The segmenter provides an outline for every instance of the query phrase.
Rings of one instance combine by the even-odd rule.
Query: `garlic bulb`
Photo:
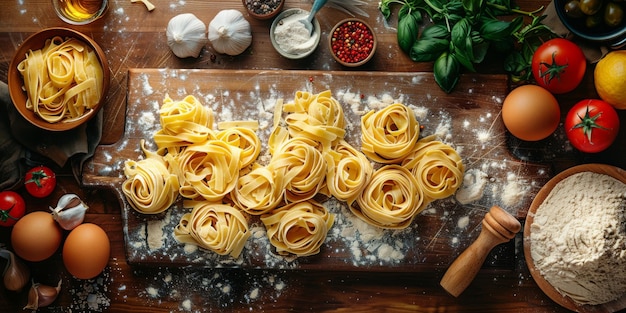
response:
[[[184,13],[173,17],[169,22],[166,30],[167,42],[170,48],[175,55],[180,58],[193,57],[198,57],[202,49],[207,42],[206,33],[206,25],[192,13]]]
[[[232,9],[227,9],[219,12],[209,24],[208,38],[214,48],[218,53],[227,54],[232,56],[241,54],[249,47],[252,41],[251,25],[244,17],[240,11]]]
[[[56,208],[50,207],[54,219],[64,230],[71,230],[83,222],[88,207],[76,194],[65,194],[58,201]]]

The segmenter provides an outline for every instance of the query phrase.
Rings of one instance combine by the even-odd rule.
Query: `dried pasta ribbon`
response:
[[[194,199],[200,197],[209,201],[218,202],[235,187],[239,174],[241,162],[241,149],[232,146],[220,140],[210,140],[202,144],[188,146],[177,158],[179,169],[176,171],[183,176],[179,178],[181,186],[179,191],[182,196],[189,199]]]
[[[463,182],[464,170],[464,165],[460,156],[457,151],[450,146],[442,142],[435,140],[435,136],[430,136],[419,140],[415,147],[414,152],[404,160],[403,166],[409,170],[417,180],[419,189],[423,190],[425,197],[432,200],[441,199],[445,198],[455,193]]]
[[[275,247],[278,254],[284,255],[293,254],[297,256],[307,256],[319,253],[321,246],[324,242],[328,232],[334,222],[334,215],[330,213],[320,204],[313,200],[299,202],[290,204],[272,211],[268,214],[262,216],[261,219],[267,230],[267,234],[271,244]]]
[[[187,121],[204,126],[210,129],[214,122],[213,112],[209,107],[205,107],[197,98],[191,95],[186,96],[183,100],[177,101],[170,98],[167,94],[159,111],[161,127],[168,133],[173,134],[181,133],[178,129],[170,123],[178,121]]]
[[[282,202],[285,191],[281,175],[270,167],[258,166],[248,173],[240,177],[236,186],[231,193],[231,198],[236,205],[246,212],[252,215],[260,215],[265,214],[274,209]]]
[[[297,93],[294,102],[294,112],[288,115],[285,120],[291,137],[305,137],[320,142],[326,151],[332,144],[345,136],[345,123],[343,110],[339,102],[331,96],[330,90],[325,91],[313,96],[306,92],[306,97],[298,98],[302,94]],[[290,108],[287,104],[285,109],[286,111]]]
[[[365,189],[357,199],[358,206],[351,206],[351,211],[364,221],[374,226],[391,229],[400,229],[408,227],[416,215],[424,209],[428,203],[421,190],[416,187],[417,183],[414,177],[407,169],[395,164],[383,166],[374,173],[370,182]]]
[[[344,140],[341,140],[332,151],[323,154],[328,166],[326,184],[330,194],[340,201],[344,201],[350,206],[358,197],[369,182],[373,172],[373,168],[371,164],[364,154],[357,150]]]
[[[283,184],[286,189],[285,196],[286,201],[291,202],[295,202],[310,199],[317,194],[325,182],[327,166],[322,154],[316,146],[316,142],[310,139],[299,137],[287,140],[280,148],[272,158],[269,165],[282,177]]]
[[[175,101],[166,95],[159,113],[161,128],[154,136],[155,143],[160,150],[166,150],[170,153],[177,154],[181,152],[184,147],[194,144],[199,144],[209,140],[216,139],[215,133],[211,128],[213,121],[213,113],[211,109],[203,106],[194,96],[187,96],[181,101]]]
[[[238,258],[242,251],[248,238],[250,237],[248,222],[244,215],[236,208],[229,205],[208,202],[204,201],[196,204],[190,213],[184,214],[174,230],[174,236],[176,240],[182,243],[191,244],[207,249],[221,255],[229,255],[234,258]]]
[[[102,88],[104,84],[104,76],[103,69],[95,53],[82,41],[73,38],[65,39],[57,36],[46,41],[42,49],[32,50],[26,54],[26,58],[17,65],[18,72],[22,75],[24,82],[24,89],[27,95],[26,107],[40,117],[50,123],[65,122],[71,122],[81,118],[99,102],[102,97]]]
[[[296,91],[293,102],[288,103],[284,103],[282,107],[282,112],[295,113],[302,113],[307,112],[309,104],[310,104],[316,96],[312,93],[307,91],[303,91],[299,90],[300,91]]]
[[[231,127],[217,133],[217,139],[221,140],[237,148],[241,149],[241,163],[240,168],[242,169],[251,165],[257,160],[261,150],[261,143],[259,138],[255,132],[252,129],[243,127]]]
[[[398,163],[412,151],[419,136],[419,124],[415,118],[413,111],[404,105],[399,103],[395,103],[379,111],[371,111],[367,113],[362,117],[361,126],[362,151],[371,159],[380,163],[387,164]]]
[[[147,157],[140,161],[128,160],[125,162],[124,171],[126,178],[122,186],[122,190],[132,208],[141,213],[150,214],[155,214],[163,212],[171,206],[177,199],[179,184],[177,176],[169,172],[166,164],[163,158],[157,154],[149,151],[144,147],[144,140],[141,140],[141,146]]]

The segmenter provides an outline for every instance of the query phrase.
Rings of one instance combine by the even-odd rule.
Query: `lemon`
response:
[[[596,90],[600,98],[614,106],[617,109],[626,109],[626,50],[617,50],[609,52],[609,53],[597,63],[594,73],[594,81]]]

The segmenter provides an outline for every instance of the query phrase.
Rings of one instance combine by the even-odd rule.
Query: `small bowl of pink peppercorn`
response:
[[[377,46],[376,36],[372,28],[363,20],[356,18],[349,18],[341,21],[333,27],[329,34],[329,48],[334,59],[339,63],[347,67],[358,67],[370,61],[374,54]]]

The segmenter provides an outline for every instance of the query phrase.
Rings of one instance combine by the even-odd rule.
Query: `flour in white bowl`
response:
[[[316,43],[316,36],[312,36],[300,20],[308,18],[308,13],[304,12],[288,16],[279,21],[274,31],[274,37],[276,42],[283,51],[290,54],[300,54],[305,53],[313,49]]]
[[[532,258],[536,268],[551,285],[562,294],[581,304],[597,305],[612,301],[626,294],[626,184],[608,175],[589,172],[582,172],[570,176],[559,182],[536,210],[530,236]]]

